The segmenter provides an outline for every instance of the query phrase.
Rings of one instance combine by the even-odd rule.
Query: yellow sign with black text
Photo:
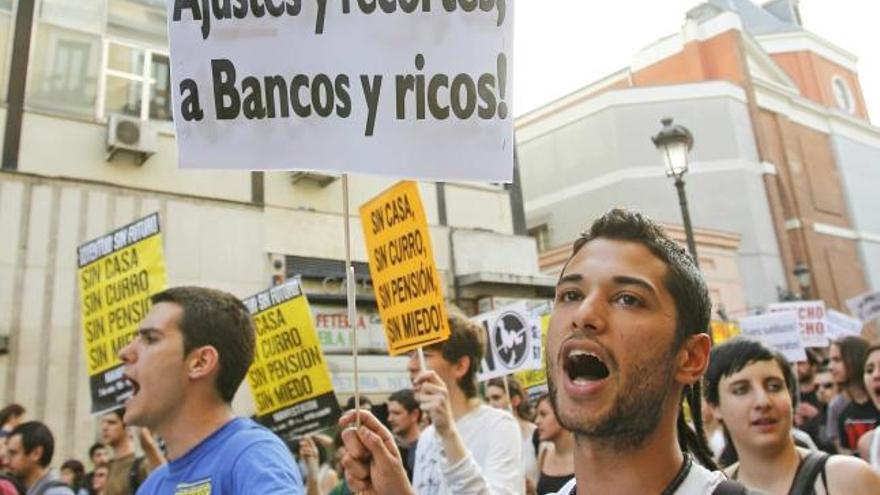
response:
[[[247,374],[248,382],[256,404],[258,420],[284,438],[313,432],[334,424],[340,413],[333,388],[328,367],[318,339],[308,302],[297,279],[293,279],[282,284],[243,300],[254,318],[256,334],[256,349],[253,363]]]
[[[136,335],[139,322],[145,317],[150,307],[150,297],[167,288],[167,276],[158,213],[154,213],[133,223],[78,247],[78,285],[80,298],[82,329],[84,333],[85,363],[91,386],[94,414],[120,407],[130,393],[130,388],[122,378],[122,363],[117,355]]]
[[[442,280],[436,267],[428,226],[417,183],[411,181],[402,181],[360,207],[360,213],[368,255],[370,272],[380,314],[384,326],[389,355],[398,355],[420,347],[446,340],[449,335],[448,321],[443,297]]]

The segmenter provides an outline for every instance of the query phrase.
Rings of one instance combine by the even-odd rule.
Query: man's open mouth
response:
[[[574,349],[569,352],[564,360],[564,369],[571,381],[576,384],[602,380],[608,377],[610,372],[605,363],[596,355],[588,351]]]
[[[127,375],[123,375],[123,380],[131,387],[132,391],[132,396],[137,395],[140,389],[140,387],[139,383]]]

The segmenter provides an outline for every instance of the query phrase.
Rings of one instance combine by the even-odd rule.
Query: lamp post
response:
[[[673,119],[668,117],[661,120],[663,127],[657,135],[652,137],[652,141],[663,157],[667,177],[675,177],[675,184],[678,194],[689,253],[692,257],[695,265],[699,266],[695,242],[685,193],[683,176],[688,171],[688,153],[693,145],[693,137],[691,133],[686,127],[679,125],[673,125]]]
[[[811,280],[810,268],[804,262],[797,262],[793,269],[793,273],[797,280],[802,293],[802,300],[807,300],[810,298]]]

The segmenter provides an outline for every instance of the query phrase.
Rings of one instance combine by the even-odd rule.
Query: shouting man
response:
[[[138,491],[139,495],[182,493],[229,493],[248,495],[303,494],[303,484],[290,452],[278,437],[249,419],[234,416],[230,405],[254,357],[255,328],[247,309],[233,294],[197,287],[180,287],[166,290],[151,297],[153,306],[140,325],[138,337],[119,352],[125,366],[125,374],[135,391],[126,404],[124,423],[148,427],[159,434],[166,443],[168,463],[152,472]]]
[[[726,480],[717,471],[706,443],[701,420],[700,380],[707,367],[710,349],[708,330],[711,305],[703,278],[690,256],[664,234],[658,225],[638,213],[614,209],[597,220],[576,242],[558,281],[546,348],[548,383],[553,407],[561,425],[575,434],[575,478],[558,493],[565,495],[577,493],[630,493],[709,494]],[[689,402],[696,429],[690,428],[683,417],[682,396]]]

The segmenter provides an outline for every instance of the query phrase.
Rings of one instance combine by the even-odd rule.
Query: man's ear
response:
[[[35,446],[31,451],[26,453],[27,457],[34,463],[38,463],[43,455],[44,449],[43,451],[43,446]]]
[[[687,337],[677,354],[675,375],[676,381],[684,385],[690,385],[700,381],[708,366],[711,349],[711,341],[709,335],[704,333],[699,333]]]
[[[510,402],[511,406],[514,410],[518,409],[522,401],[521,397],[517,395],[512,395],[514,396],[510,396]]]
[[[452,367],[453,374],[457,380],[465,376],[470,368],[471,358],[468,356],[461,356]]]
[[[219,353],[215,347],[209,345],[196,348],[189,352],[186,362],[188,377],[192,380],[199,379],[212,374],[219,370]]]

